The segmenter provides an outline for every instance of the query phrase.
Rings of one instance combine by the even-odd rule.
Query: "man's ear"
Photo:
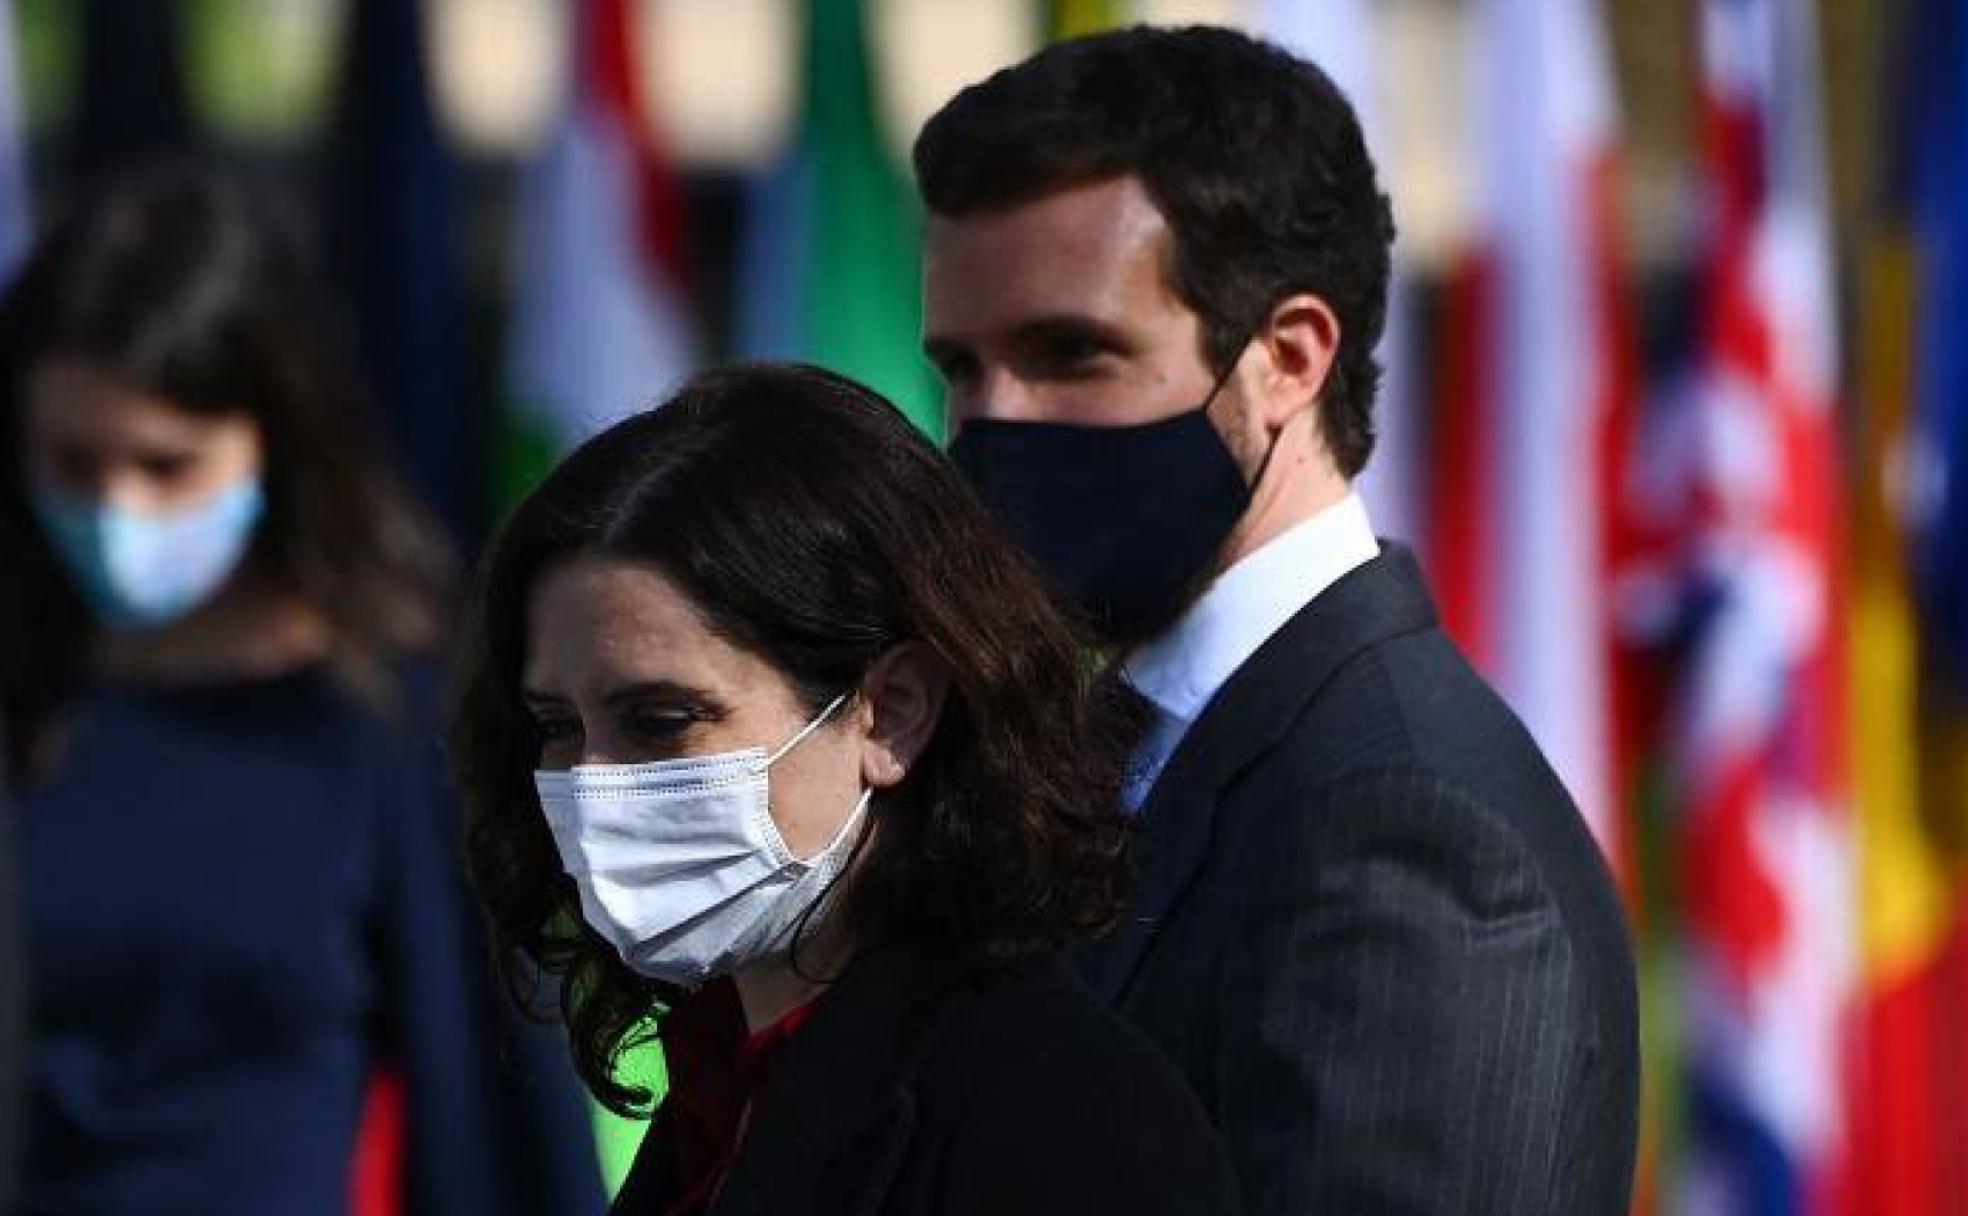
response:
[[[1341,337],[1340,321],[1327,303],[1314,293],[1297,293],[1276,303],[1257,339],[1265,354],[1257,373],[1254,398],[1259,402],[1260,424],[1274,436],[1292,417],[1314,405],[1336,363]]]
[[[952,678],[947,663],[928,646],[912,640],[891,648],[872,663],[858,690],[868,719],[862,754],[862,773],[865,784],[873,789],[898,785],[934,735]]]

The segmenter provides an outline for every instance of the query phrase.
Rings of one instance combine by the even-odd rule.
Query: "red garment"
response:
[[[749,1035],[735,985],[728,979],[713,980],[670,1011],[660,1030],[668,1074],[671,1124],[675,1138],[679,1198],[663,1216],[696,1216],[705,1211],[735,1160],[751,1106],[761,1094],[787,1042],[808,1019],[816,1003],[811,1001],[796,1007],[771,1024]]]
[[[382,1066],[372,1071],[351,1169],[351,1193],[350,1216],[403,1216],[406,1198],[404,1185],[407,1136],[406,1098],[401,1072],[390,1066]]]

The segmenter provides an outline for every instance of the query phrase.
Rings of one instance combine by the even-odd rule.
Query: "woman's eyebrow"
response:
[[[649,698],[680,702],[703,702],[717,700],[709,690],[672,680],[658,679],[635,681],[611,688],[603,697],[604,703],[613,707],[627,701]]]

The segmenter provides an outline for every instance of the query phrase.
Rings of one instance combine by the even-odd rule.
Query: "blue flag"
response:
[[[484,514],[479,458],[484,439],[466,407],[460,350],[461,292],[451,242],[456,225],[454,167],[437,126],[427,86],[420,6],[392,0],[356,0],[347,25],[340,96],[324,192],[328,268],[352,312],[359,352],[382,415],[383,429],[418,495],[447,525],[455,544],[472,546]]]

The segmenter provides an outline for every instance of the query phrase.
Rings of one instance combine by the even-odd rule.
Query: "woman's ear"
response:
[[[940,656],[921,642],[909,641],[892,648],[872,663],[858,690],[868,722],[862,753],[863,781],[871,788],[889,788],[900,782],[933,736],[950,685],[950,670]]]

